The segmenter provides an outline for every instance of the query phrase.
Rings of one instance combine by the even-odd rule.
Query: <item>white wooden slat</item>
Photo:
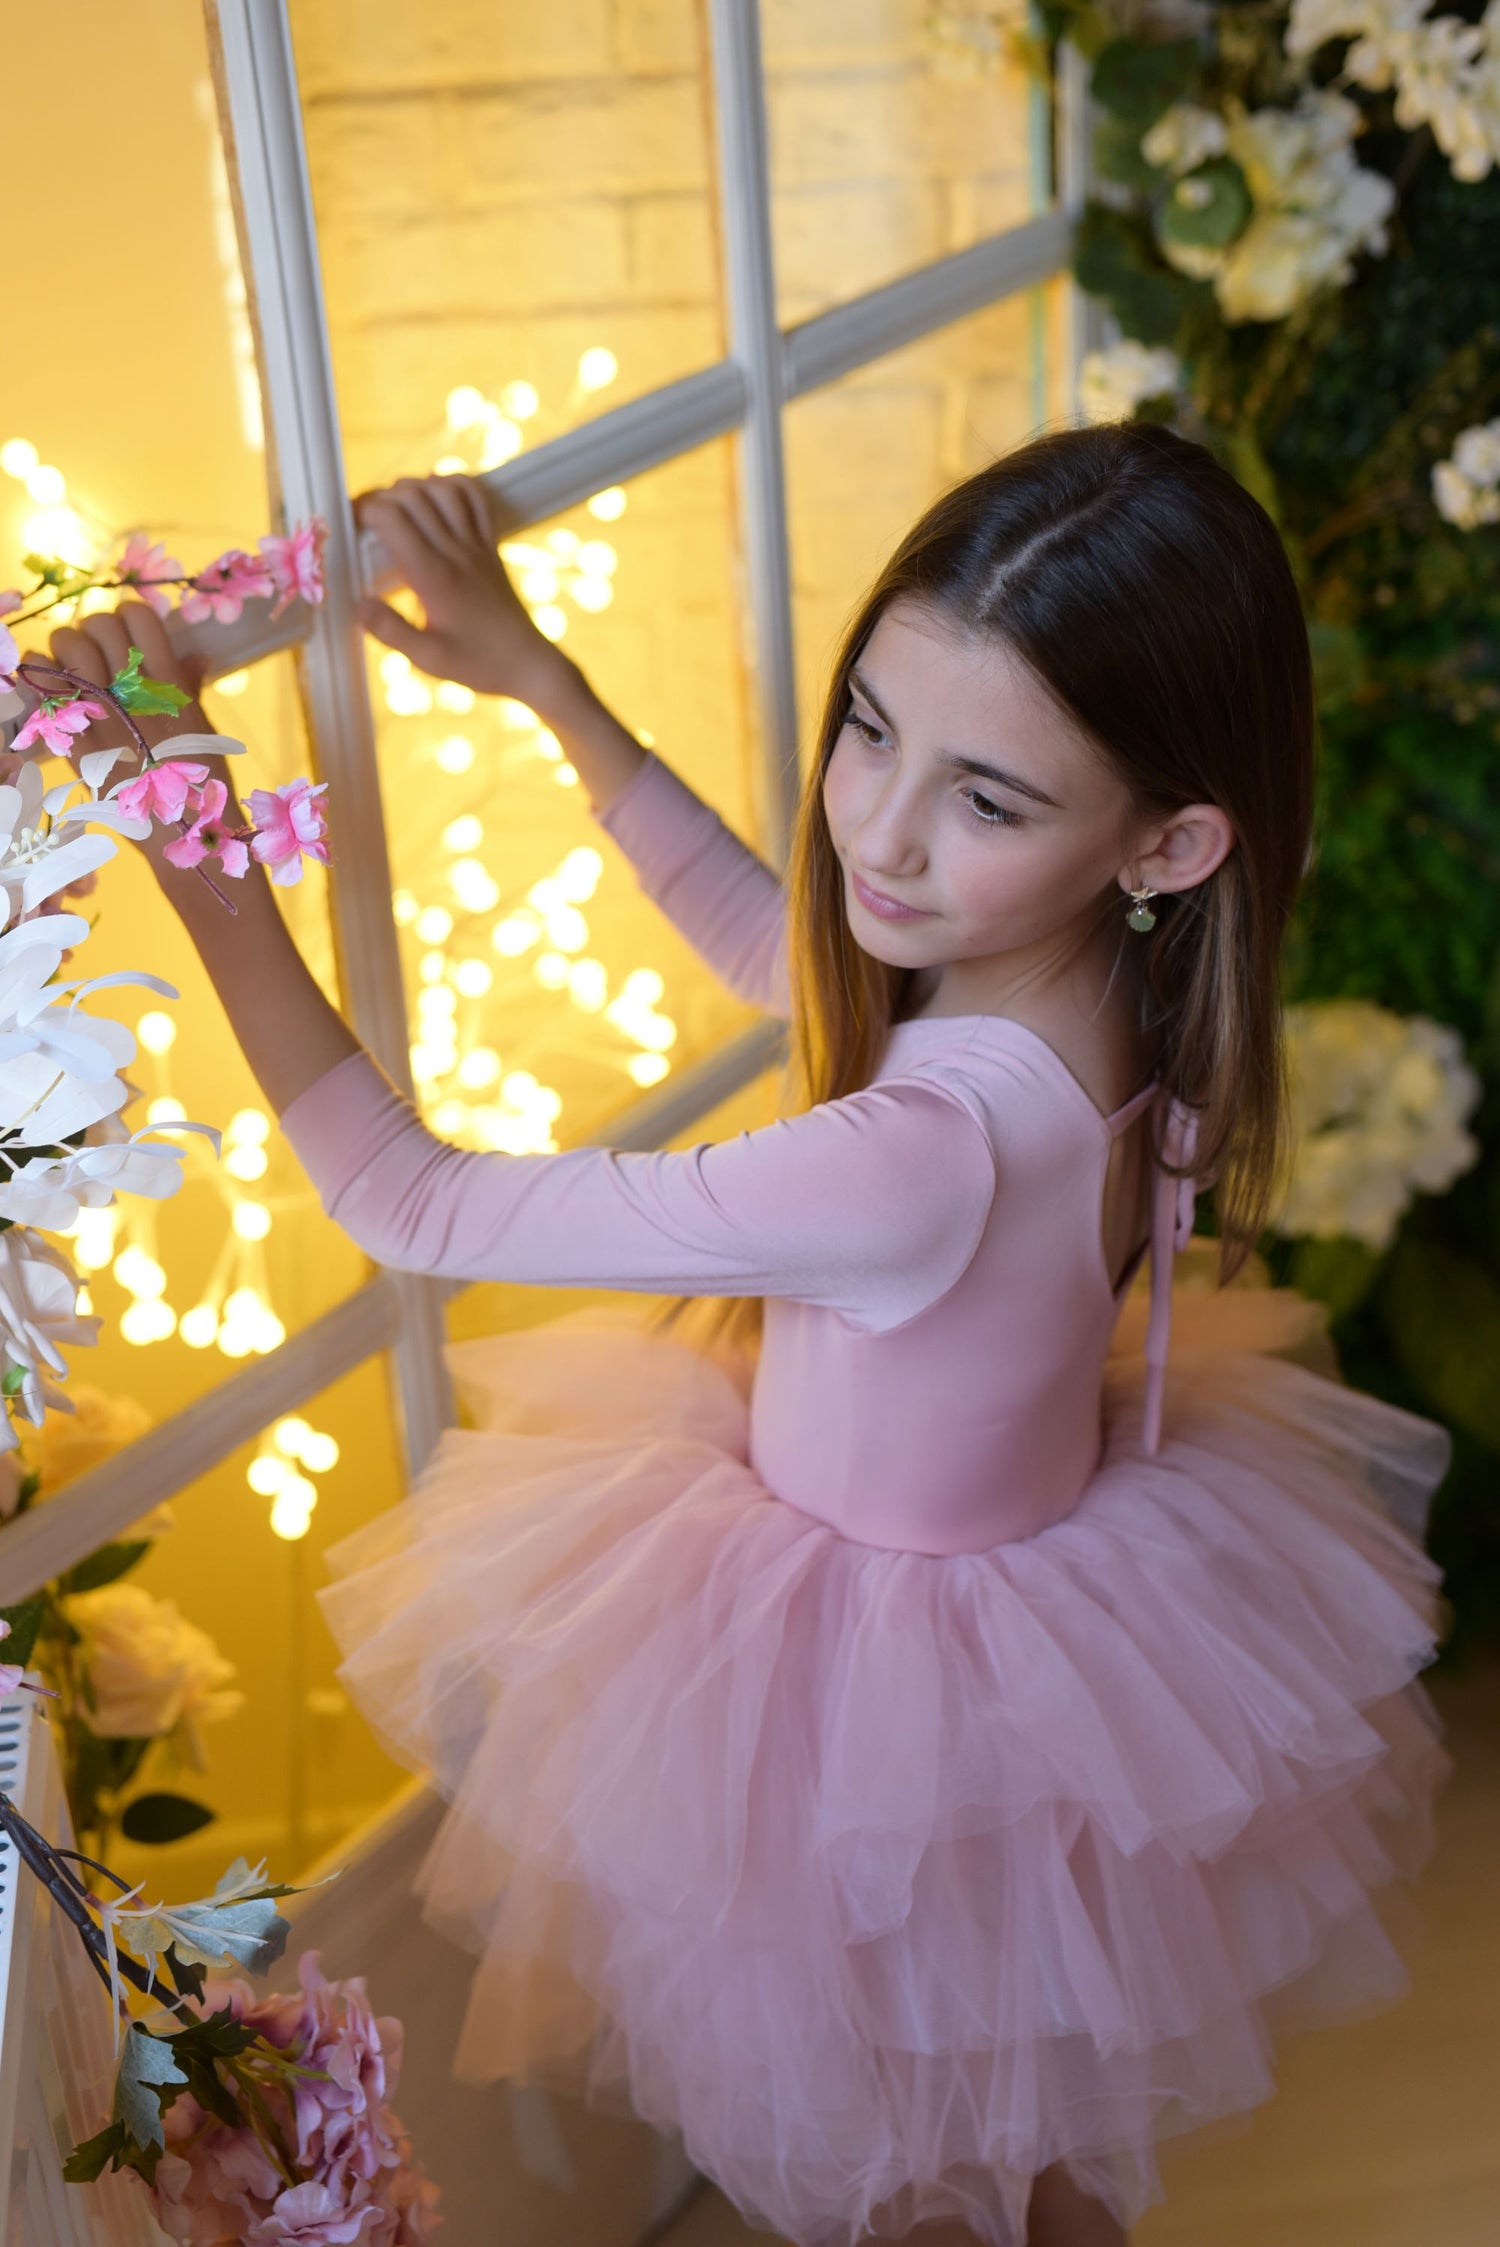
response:
[[[763,853],[778,868],[786,863],[800,789],[794,648],[781,416],[786,392],[783,339],[777,322],[764,75],[760,49],[758,0],[709,0],[720,240],[731,354],[745,377],[749,397],[738,443],[738,487],[743,595],[741,605],[761,778],[760,836]]]
[[[271,453],[281,506],[288,520],[319,514],[329,523],[326,597],[299,652],[301,682],[319,769],[339,803],[340,848],[332,889],[341,978],[353,1026],[399,1086],[410,1090],[409,1045],[361,625],[354,610],[360,590],[360,559],[347,487],[290,28],[285,0],[210,0],[211,45],[247,284],[254,315]],[[395,1358],[406,1452],[413,1472],[427,1459],[452,1411],[438,1295],[418,1277],[398,1281],[404,1312]]]

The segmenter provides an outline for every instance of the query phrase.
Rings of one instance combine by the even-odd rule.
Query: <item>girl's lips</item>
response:
[[[886,920],[901,920],[930,917],[925,911],[903,905],[870,888],[851,868],[851,878],[858,901],[873,914]]]

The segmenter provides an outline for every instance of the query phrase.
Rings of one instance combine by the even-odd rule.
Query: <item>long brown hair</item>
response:
[[[1199,1112],[1198,1171],[1216,1171],[1221,1281],[1242,1265],[1264,1223],[1283,1151],[1285,1096],[1279,965],[1282,940],[1308,856],[1313,802],[1314,702],[1308,638],[1294,577],[1272,520],[1207,450],[1156,424],[1125,424],[1048,432],[944,493],[905,537],[851,619],[838,652],[794,832],[787,877],[793,1113],[867,1085],[911,996],[913,971],[876,960],[851,938],[844,907],[844,878],[823,811],[823,777],[849,706],[849,676],[881,616],[899,598],[926,605],[952,629],[1007,643],[1084,730],[1149,817],[1205,801],[1225,811],[1237,839],[1225,862],[1194,890],[1157,900],[1158,926],[1141,945],[1143,1019],[1164,1088]],[[712,1328],[747,1340],[759,1316],[759,1298],[721,1300]],[[674,1322],[691,1298],[667,1306],[662,1323]]]

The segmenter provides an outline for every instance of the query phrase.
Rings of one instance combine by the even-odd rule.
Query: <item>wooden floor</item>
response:
[[[1459,1679],[1432,1681],[1457,1769],[1441,1803],[1437,1852],[1417,1894],[1423,1932],[1411,1957],[1411,1996],[1370,2022],[1292,2039],[1283,2055],[1278,2096],[1250,2118],[1243,2134],[1222,2142],[1167,2148],[1162,2162],[1167,2197],[1132,2234],[1132,2247],[1500,2247],[1500,1664],[1497,1659]],[[716,2188],[706,2187],[665,2235],[669,2247],[769,2247],[771,2234],[750,2231]]]

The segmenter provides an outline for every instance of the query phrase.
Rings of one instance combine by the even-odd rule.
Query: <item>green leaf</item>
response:
[[[1313,661],[1316,695],[1321,710],[1328,711],[1341,707],[1354,699],[1365,685],[1368,669],[1364,647],[1359,635],[1352,626],[1311,619],[1307,625]]]
[[[1296,1245],[1291,1262],[1290,1283],[1303,1294],[1327,1304],[1334,1319],[1342,1317],[1366,1297],[1382,1265],[1382,1255],[1353,1238],[1346,1236],[1334,1239],[1302,1239]]]
[[[170,2105],[178,2087],[185,2088],[189,2079],[178,2065],[169,2041],[154,2036],[134,2023],[125,2034],[115,2088],[115,2116],[138,2145],[165,2146],[161,2117],[164,2104]],[[170,2095],[164,2102],[159,2093],[169,2089]]]
[[[1208,160],[1178,179],[1159,205],[1156,223],[1159,240],[1175,245],[1218,249],[1226,247],[1240,236],[1251,216],[1252,200],[1244,172],[1231,157],[1221,156]]]
[[[139,1796],[124,1809],[120,1828],[126,1839],[140,1844],[163,1845],[178,1841],[200,1830],[214,1819],[215,1813],[203,1805],[185,1797],[168,1792],[154,1792]]]
[[[1199,68],[1199,48],[1191,39],[1150,43],[1120,38],[1108,44],[1096,57],[1090,91],[1101,106],[1117,115],[1137,120],[1143,132],[1175,101],[1187,92]]]
[[[191,700],[190,694],[177,686],[151,678],[141,672],[142,651],[133,645],[129,651],[127,663],[110,681],[110,691],[122,708],[136,716],[174,715]]]
[[[12,1398],[20,1392],[26,1379],[26,1367],[11,1363],[0,1380],[0,1392],[7,1398]]]
[[[1094,170],[1098,176],[1148,194],[1161,185],[1163,175],[1159,167],[1151,165],[1141,152],[1141,134],[1136,121],[1105,112],[1097,121],[1093,141]]]
[[[1436,1243],[1408,1236],[1398,1239],[1377,1297],[1377,1309],[1398,1357],[1437,1411],[1493,1451],[1500,1451],[1500,1386],[1494,1375],[1500,1361],[1500,1284],[1475,1262]]]
[[[175,1945],[168,1945],[164,1955],[164,1963],[174,1988],[179,1996],[201,1999],[206,1977],[206,1970],[202,1964],[185,1962],[179,1957]]]
[[[1126,335],[1148,345],[1173,344],[1195,299],[1206,293],[1202,287],[1167,269],[1160,261],[1145,223],[1098,203],[1088,204],[1079,225],[1073,269],[1080,288],[1107,301]]]
[[[58,1591],[65,1596],[92,1590],[117,1580],[133,1568],[150,1548],[150,1541],[131,1541],[107,1544],[88,1556],[58,1580]]]
[[[69,2154],[64,2164],[63,2175],[66,2182],[87,2183],[95,2181],[108,2165],[115,2169],[120,2167],[127,2137],[124,2121],[115,2120],[93,2137],[76,2145]]]
[[[4,1660],[9,1663],[29,1664],[45,1616],[47,1603],[44,1595],[37,1595],[16,1605],[0,1608],[0,1619],[10,1624],[10,1631],[3,1641]]]

